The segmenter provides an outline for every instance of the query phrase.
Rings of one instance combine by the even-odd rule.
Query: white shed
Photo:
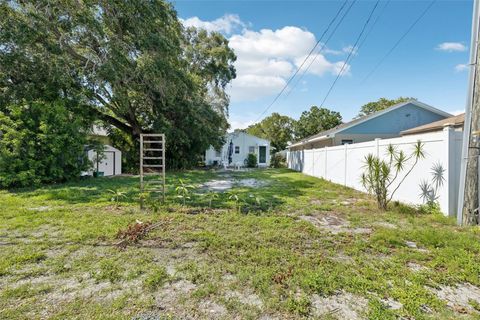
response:
[[[254,153],[257,157],[257,163],[259,167],[265,167],[269,165],[270,161],[270,141],[246,133],[241,131],[235,131],[227,135],[225,139],[225,143],[220,150],[215,150],[212,146],[206,151],[205,158],[205,165],[220,165],[225,164],[231,166],[240,165],[244,165],[249,153]],[[231,163],[229,160],[229,151],[230,143],[232,146]]]
[[[121,151],[109,145],[104,145],[103,157],[101,156],[97,158],[97,153],[93,150],[88,150],[87,155],[88,159],[93,162],[93,169],[86,173],[88,175],[93,175],[94,172],[99,172],[100,175],[107,176],[118,175],[122,173],[122,155]]]

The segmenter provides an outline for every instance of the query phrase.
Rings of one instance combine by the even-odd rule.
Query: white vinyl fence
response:
[[[378,139],[369,142],[307,150],[291,151],[287,153],[288,168],[313,176],[321,178],[362,191],[366,191],[362,185],[360,176],[365,170],[365,157],[369,154],[385,158],[387,157],[387,147],[391,144],[399,150],[403,150],[407,156],[412,153],[415,143],[419,140],[424,144],[425,158],[420,160],[411,173],[407,177],[396,192],[393,199],[410,204],[421,204],[425,202],[422,196],[422,190],[419,185],[424,181],[434,186],[433,173],[433,167],[441,167],[442,178],[443,182],[437,189],[436,193],[442,212],[449,215],[456,215],[462,143],[462,132],[455,131],[447,126],[443,131],[425,134],[408,136],[390,139]],[[392,185],[390,190],[394,190],[410,167],[411,161],[397,179],[397,185]]]

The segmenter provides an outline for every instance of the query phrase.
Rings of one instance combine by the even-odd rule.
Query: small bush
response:
[[[253,168],[257,166],[257,156],[255,154],[251,153],[249,153],[246,160],[246,166],[250,168]]]
[[[159,267],[157,268],[156,268],[148,275],[144,281],[144,284],[146,288],[153,291],[155,290],[166,282],[168,278],[168,274],[165,268],[163,267]]]
[[[286,163],[286,157],[279,153],[275,153],[271,158],[270,162],[270,166],[273,168],[283,168],[287,166]]]

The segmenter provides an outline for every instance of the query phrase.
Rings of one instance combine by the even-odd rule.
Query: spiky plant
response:
[[[372,154],[368,154],[365,158],[365,171],[361,176],[361,180],[362,184],[368,192],[375,195],[379,209],[386,210],[395,193],[417,164],[419,160],[425,157],[423,145],[421,141],[417,141],[411,154],[408,157],[402,150],[398,151],[391,143],[387,148],[387,160],[384,160]],[[400,173],[405,171],[407,170],[396,186],[391,192],[389,188],[400,178]],[[406,168],[410,162],[410,168]]]

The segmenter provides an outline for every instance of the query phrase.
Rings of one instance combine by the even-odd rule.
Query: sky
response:
[[[377,1],[369,0],[357,0],[332,35],[333,27],[322,37],[329,24],[343,4],[344,0],[323,1],[319,0],[300,1],[272,0],[249,1],[239,0],[210,1],[202,0],[177,0],[172,2],[184,24],[222,33],[229,41],[229,45],[237,55],[235,65],[238,75],[226,89],[231,97],[229,109],[231,129],[244,128],[275,112],[298,119],[302,112],[314,105],[321,106],[340,112],[345,122],[355,117],[363,104],[385,97],[393,99],[402,96],[412,97],[450,113],[457,114],[464,111],[467,93],[472,10],[472,1],[462,0],[449,1],[443,0],[432,1],[396,0],[380,0],[372,14]],[[271,106],[273,101],[319,40],[320,44],[282,94]],[[394,46],[428,7],[428,11],[391,52]],[[353,0],[349,0],[335,21],[338,22]],[[321,104],[338,75],[338,80],[322,106]],[[359,46],[354,46],[360,34]],[[371,13],[370,21],[362,31]]]

